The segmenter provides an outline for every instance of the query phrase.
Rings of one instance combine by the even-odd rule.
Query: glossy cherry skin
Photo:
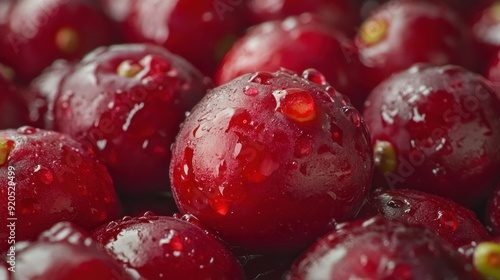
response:
[[[181,279],[215,279],[240,280],[244,279],[242,269],[236,259],[225,245],[212,234],[191,223],[170,217],[156,216],[149,211],[142,216],[133,218],[127,216],[120,220],[115,221],[92,232],[93,237],[105,251],[123,265],[137,279],[160,279],[165,277],[172,280]]]
[[[326,21],[330,26],[350,35],[355,31],[355,28],[358,23],[357,6],[353,4],[353,1],[343,0],[316,0],[308,1],[286,0],[271,1],[261,0],[245,0],[247,7],[247,14],[249,18],[249,22],[253,25],[259,24],[267,21],[278,20],[282,20],[290,16],[297,16],[304,13],[311,13],[319,16]]]
[[[475,279],[473,273],[463,257],[448,244],[427,229],[407,225],[379,217],[344,224],[328,234],[322,237],[301,256],[295,262],[286,278],[288,280],[316,280],[379,279],[397,279],[402,280],[425,279]]]
[[[15,217],[17,230],[15,235],[16,241],[20,241],[34,238],[43,231],[60,221],[71,221],[77,225],[89,230],[118,217],[119,209],[118,201],[111,178],[105,166],[98,161],[92,151],[85,148],[79,143],[65,135],[55,132],[40,130],[30,127],[23,127],[16,130],[6,130],[0,131],[0,197],[5,207],[0,208],[0,219],[6,221],[10,217]],[[0,232],[0,251],[6,249],[8,238],[11,234],[7,227],[1,227]],[[11,201],[16,203],[7,203]]]
[[[296,17],[290,17],[284,20],[268,22],[254,27],[243,37],[237,40],[222,61],[215,77],[216,83],[220,85],[244,74],[259,71],[276,71],[285,68],[297,72],[301,72],[307,69],[312,68],[319,70],[323,75],[322,79],[334,86],[336,90],[348,96],[356,108],[361,108],[364,101],[369,92],[361,86],[360,63],[353,43],[342,34],[333,30],[310,14],[304,14]]]
[[[16,128],[22,125],[28,124],[29,118],[28,108],[25,101],[23,99],[21,90],[12,83],[12,81],[0,73],[0,129]],[[0,64],[0,69],[2,66]]]
[[[387,3],[376,10],[361,26],[356,37],[355,42],[359,50],[360,60],[366,67],[364,76],[366,85],[370,88],[374,87],[392,74],[406,69],[416,63],[431,63],[437,65],[455,64],[474,69],[474,54],[472,50],[472,37],[461,18],[450,8],[444,5],[423,1],[396,1]]]
[[[174,145],[170,172],[174,197],[182,213],[192,213],[232,246],[239,246],[251,252],[272,252],[293,251],[303,248],[333,227],[335,223],[352,219],[367,194],[371,180],[373,164],[367,130],[359,114],[344,97],[331,87],[317,84],[292,73],[279,71],[274,73],[262,72],[247,74],[215,89],[211,90],[193,110],[182,126]]]
[[[490,196],[488,200],[484,218],[485,218],[485,223],[487,228],[491,233],[492,235],[497,237],[500,236],[500,184],[497,184],[494,190]]]
[[[244,5],[240,1],[186,0],[176,0],[166,1],[160,0],[146,1],[102,0],[104,7],[113,19],[119,23],[123,36],[127,42],[138,43],[146,42],[163,46],[170,51],[185,58],[208,76],[212,76],[220,60],[234,40],[241,32],[245,26],[242,22]]]
[[[41,75],[34,79],[30,85],[28,93],[26,95],[27,102],[29,107],[30,116],[30,120],[34,126],[49,130],[54,130],[54,105],[62,82],[69,73],[73,70],[74,64],[64,60],[58,60],[44,70]]]
[[[469,207],[478,206],[489,193],[499,178],[498,167],[500,163],[500,102],[487,81],[482,77],[457,66],[448,66],[436,67],[419,65],[393,76],[374,89],[366,101],[363,115],[371,133],[374,149],[377,174],[375,182],[375,187],[406,188],[415,189],[449,198]]]
[[[5,35],[0,36],[0,61],[12,67],[16,73],[16,80],[26,83],[40,74],[42,70],[58,58],[73,59],[79,59],[88,52],[99,46],[113,43],[116,36],[110,20],[96,7],[84,0],[22,0],[18,1],[8,0],[0,3],[0,17],[2,21],[0,25],[0,33]]]
[[[117,279],[122,280],[130,280],[134,278],[128,275],[120,265],[108,255],[98,249],[88,233],[68,222],[61,222],[56,224],[48,230],[41,233],[37,241],[31,242],[24,242],[16,244],[15,255],[15,272],[11,272],[9,280],[42,280],[46,279],[57,280],[65,280],[69,279],[80,280],[86,280],[90,279],[101,280]],[[9,260],[11,251],[7,251],[6,259]],[[7,268],[12,267],[8,262]]]
[[[72,136],[85,145],[93,148],[101,161],[108,167],[118,190],[137,193],[160,191],[167,191],[169,186],[168,169],[170,158],[170,147],[188,110],[198,102],[205,93],[208,86],[207,79],[188,62],[158,46],[143,44],[132,44],[100,48],[89,54],[70,72],[59,86],[54,108],[55,129]]]
[[[399,190],[382,190],[372,193],[369,198],[367,204],[365,204],[358,214],[357,218],[366,218],[376,215],[381,215],[389,219],[398,221],[406,224],[419,226],[428,228],[445,240],[449,242],[453,247],[457,248],[475,242],[479,242],[489,239],[490,237],[485,228],[479,221],[472,211],[450,200],[441,197],[418,191],[405,189]]]

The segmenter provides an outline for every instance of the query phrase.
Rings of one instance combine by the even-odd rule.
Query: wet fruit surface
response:
[[[332,228],[338,222],[352,219],[369,189],[373,164],[367,131],[359,113],[339,94],[328,85],[320,85],[286,72],[259,72],[245,75],[213,90],[196,106],[184,123],[174,145],[171,167],[172,190],[180,210],[194,215],[232,245],[238,245],[252,251],[292,251],[308,245],[317,236]]]
[[[59,58],[72,59],[78,59],[98,46],[110,44],[115,41],[115,33],[111,26],[111,21],[105,17],[103,13],[87,1],[73,0],[66,1],[54,0],[25,0],[19,1],[7,0],[0,3],[0,9],[2,13],[2,20],[0,24],[0,33],[4,34],[0,39],[0,61],[12,67],[16,73],[16,79],[23,82],[28,82],[41,73],[43,69]]]
[[[340,30],[350,35],[354,32],[354,27],[358,20],[353,1],[343,0],[318,0],[306,1],[284,0],[275,1],[255,0],[246,0],[247,12],[250,23],[255,24],[273,20],[282,20],[289,16],[298,15],[305,13],[312,13],[316,14],[325,21],[333,28]]]
[[[304,14],[296,17],[290,17],[283,20],[264,23],[253,28],[243,37],[236,41],[221,63],[215,78],[217,84],[223,84],[243,74],[258,71],[276,71],[283,67],[297,72],[301,72],[312,67],[322,73],[322,77],[316,78],[330,83],[336,90],[348,96],[357,108],[361,108],[362,104],[368,93],[361,85],[361,78],[358,74],[360,66],[353,42],[342,34],[333,30],[310,14]],[[311,71],[306,75],[311,76],[317,75]]]
[[[155,215],[150,211],[141,216],[132,218],[127,216],[120,220],[114,221],[94,231],[92,235],[104,250],[125,267],[137,279],[219,279],[236,280],[243,279],[243,274],[240,266],[229,250],[213,235],[193,224],[179,219]]]
[[[0,210],[0,218],[5,221],[10,217],[15,217],[18,230],[15,235],[16,240],[20,241],[33,238],[59,221],[71,221],[79,226],[89,230],[118,217],[119,213],[119,207],[118,202],[111,178],[104,165],[97,161],[92,151],[85,148],[79,143],[65,135],[23,126],[17,130],[8,130],[0,131],[0,198],[4,206]],[[7,227],[1,227],[0,232],[0,252],[8,247],[7,239],[12,235]]]
[[[98,158],[108,167],[118,190],[130,192],[149,192],[159,190],[168,191],[168,166],[170,159],[170,146],[173,141],[186,112],[204,95],[207,88],[207,82],[203,75],[186,61],[157,46],[136,44],[138,45],[120,45],[96,50],[75,66],[59,86],[54,108],[55,129],[70,135],[84,144],[94,149]]]
[[[377,87],[368,97],[363,115],[370,130],[374,147],[377,174],[374,187],[408,188],[415,189],[447,197],[467,206],[477,206],[489,193],[498,178],[498,168],[500,161],[500,102],[486,80],[481,77],[456,66],[433,67],[420,65],[393,76]]]
[[[104,5],[109,14],[120,24],[123,36],[127,42],[147,42],[163,46],[170,51],[183,57],[193,64],[205,74],[211,76],[223,55],[243,28],[242,20],[242,4],[235,1],[189,0],[180,0],[164,1],[160,0],[146,1],[103,0]]]
[[[394,1],[386,4],[378,9],[361,25],[356,38],[356,43],[359,49],[360,60],[366,67],[365,82],[370,89],[374,87],[392,74],[406,69],[415,63],[422,62],[440,65],[454,64],[474,68],[474,54],[471,50],[472,46],[472,39],[466,27],[457,14],[447,6],[424,1]]]
[[[20,243],[15,246],[18,248],[15,252],[14,264],[17,262],[17,269],[10,273],[10,278],[0,278],[0,279],[21,280],[32,280],[43,279],[64,280],[68,279],[83,280],[89,279],[102,280],[116,279],[123,280],[129,280],[134,279],[126,273],[120,265],[109,256],[103,252],[98,250],[95,243],[86,232],[68,222],[62,222],[55,225],[48,230],[43,232],[36,241]],[[9,252],[5,257],[6,261],[10,259]],[[0,277],[3,275],[0,270]]]
[[[444,198],[413,190],[402,189],[404,190],[384,190],[375,192],[369,197],[367,205],[366,203],[358,214],[357,218],[365,218],[376,215],[381,215],[389,219],[398,221],[406,224],[419,226],[429,228],[443,239],[447,241],[456,248],[475,242],[483,241],[490,238],[484,227],[478,220],[473,212],[458,204]]]
[[[374,279],[474,279],[472,273],[466,264],[465,260],[450,246],[428,230],[419,227],[409,226],[393,221],[378,217],[346,224],[340,227],[335,231],[324,236],[305,252],[294,264],[286,279],[294,280],[309,279],[313,280]]]

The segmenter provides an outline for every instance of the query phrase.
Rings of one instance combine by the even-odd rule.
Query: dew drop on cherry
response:
[[[243,90],[243,91],[245,95],[253,97],[253,96],[257,96],[259,92],[257,88],[253,86],[246,86]]]
[[[19,128],[18,127],[17,132],[21,134],[28,135],[35,134],[37,131],[37,129],[33,127],[29,126],[24,126]]]
[[[362,118],[361,117],[361,116],[357,110],[351,107],[352,108],[349,108],[344,111],[346,115],[349,119],[356,127],[360,127]]]
[[[319,85],[324,85],[322,86],[328,85],[328,81],[327,83],[325,76],[322,73],[315,69],[307,69],[302,73],[303,78],[308,80]]]
[[[51,184],[53,181],[54,177],[53,172],[49,169],[43,166],[39,165],[38,164],[35,168],[34,172],[40,182],[46,185]]]
[[[452,213],[448,211],[438,211],[438,219],[440,226],[447,230],[454,232],[457,229],[458,225],[457,217]]]
[[[267,85],[271,84],[271,79],[275,78],[273,77],[275,76],[271,73],[267,72],[257,72],[252,76],[250,77],[249,82],[265,85]]]
[[[396,199],[392,199],[386,203],[387,205],[388,206],[392,208],[397,208],[395,209],[401,208],[405,206],[405,203],[403,201]]]
[[[304,90],[296,88],[291,88],[289,89],[281,90],[273,92],[273,96],[275,97],[277,106],[276,105],[276,110],[282,113],[287,117],[298,122],[304,122],[312,120],[316,117],[316,112],[315,103],[310,93]]]

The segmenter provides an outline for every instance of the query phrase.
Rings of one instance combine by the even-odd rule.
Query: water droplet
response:
[[[256,73],[250,77],[249,82],[256,83],[264,85],[268,85],[271,84],[271,79],[275,78],[273,77],[275,76],[271,73],[267,72],[258,72]]]
[[[352,107],[348,107],[350,108],[345,109],[344,113],[345,113],[349,120],[357,127],[359,127],[361,124],[361,120],[362,120],[361,116],[358,111],[354,108]]]
[[[395,199],[393,199],[389,201],[385,204],[388,206],[392,208],[401,208],[405,206],[406,205],[403,201]]]
[[[289,88],[291,89],[280,90],[273,92],[277,105],[275,110],[281,112],[287,117],[293,120],[300,122],[304,122],[308,121],[313,120],[316,116],[315,102],[310,93],[304,90],[296,88]]]
[[[122,219],[122,221],[128,221],[132,220],[132,217],[130,216],[124,216]]]
[[[343,132],[338,125],[332,122],[330,125],[330,128],[331,138],[333,142],[341,146],[343,145]]]
[[[253,97],[254,96],[258,95],[259,92],[257,88],[253,86],[246,86],[243,90],[243,91],[245,95]]]
[[[294,153],[297,158],[301,158],[309,155],[310,154],[312,149],[311,142],[307,137],[302,137],[297,140]]]
[[[28,135],[35,134],[37,131],[37,129],[33,127],[29,126],[24,126],[19,128],[18,127],[17,132],[21,134]]]
[[[297,170],[298,168],[298,162],[294,160],[294,161],[291,162],[291,166],[292,170]]]
[[[305,70],[302,75],[303,78],[308,80],[319,85],[324,85],[322,86],[328,85],[328,81],[327,83],[325,76],[322,73],[315,69],[310,68],[310,69]]]
[[[456,215],[448,211],[440,211],[442,210],[438,211],[438,216],[437,218],[440,224],[440,226],[449,231],[453,232],[457,229],[458,225],[458,221]]]
[[[37,177],[42,183],[47,185],[52,183],[53,181],[53,172],[49,169],[43,166],[39,165],[37,165],[34,170],[34,174],[35,172]]]
[[[140,218],[142,218],[150,220],[157,220],[158,218],[154,212],[150,211],[146,211]]]
[[[106,227],[106,231],[110,231],[117,227],[118,225],[118,223],[114,221],[111,221]]]

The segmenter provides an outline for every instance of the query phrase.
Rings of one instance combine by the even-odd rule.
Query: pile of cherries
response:
[[[500,1],[486,0],[276,0],[0,0],[0,280],[125,279],[241,280],[455,279],[500,280]]]

